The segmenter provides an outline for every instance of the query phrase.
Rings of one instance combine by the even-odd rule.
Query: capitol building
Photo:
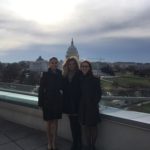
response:
[[[79,54],[77,49],[74,45],[73,39],[72,38],[71,44],[68,49],[66,53],[66,59],[73,56],[74,57],[76,57],[79,61]]]
[[[36,61],[32,62],[30,62],[29,69],[31,71],[36,72],[40,72],[47,71],[48,67],[48,61],[44,60],[41,56],[39,56]],[[79,59],[79,54],[77,49],[74,45],[74,42],[72,38],[71,44],[68,49],[65,56],[66,59],[70,57],[75,57],[78,61]],[[63,60],[59,61],[59,65],[58,68],[62,69],[63,61],[61,61]]]

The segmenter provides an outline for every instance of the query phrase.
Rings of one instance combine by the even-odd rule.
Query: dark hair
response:
[[[81,69],[81,65],[82,67],[83,63],[87,63],[88,64],[90,69],[88,73],[89,74],[93,75],[92,68],[92,66],[90,62],[86,60],[82,62],[81,61],[80,67]]]
[[[52,60],[56,60],[58,63],[58,59],[55,57],[51,57],[49,60],[50,63]]]

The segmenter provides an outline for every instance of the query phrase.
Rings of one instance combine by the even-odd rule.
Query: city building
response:
[[[48,67],[48,61],[44,60],[40,55],[35,62],[31,62],[29,66],[29,69],[30,71],[39,72],[47,71]]]
[[[78,51],[76,47],[75,48],[73,40],[72,38],[71,44],[68,49],[66,53],[66,59],[72,56],[76,57],[79,61],[79,56]]]

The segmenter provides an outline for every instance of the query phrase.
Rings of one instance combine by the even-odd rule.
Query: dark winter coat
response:
[[[54,117],[53,115],[54,118],[55,114],[61,114],[62,112],[62,76],[61,71],[57,69],[55,74],[51,70],[50,68],[47,72],[44,72],[42,77],[41,77],[39,90],[38,101],[38,105],[43,108],[44,111],[46,107],[46,111],[48,111],[51,115],[53,112]]]
[[[98,122],[100,118],[99,113],[99,102],[101,98],[101,92],[100,79],[95,77],[92,75],[88,75],[84,76],[84,74],[81,79],[81,98],[80,105],[79,116],[80,120],[83,125],[92,126],[96,125]]]
[[[79,108],[80,97],[81,95],[80,82],[81,72],[79,71],[77,71],[73,77],[71,82],[70,80],[69,82],[68,76],[64,77],[63,82],[63,112],[69,114],[78,114]]]

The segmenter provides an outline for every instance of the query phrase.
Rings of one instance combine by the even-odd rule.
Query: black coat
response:
[[[79,108],[79,104],[81,95],[80,82],[81,72],[79,71],[77,71],[73,77],[71,82],[70,80],[69,82],[68,76],[64,77],[63,82],[63,112],[69,114],[78,114]]]
[[[46,108],[46,110],[47,110],[53,113],[53,114],[57,114],[62,113],[62,82],[62,76],[61,71],[57,69],[55,74],[51,70],[50,68],[47,72],[44,72],[42,77],[41,77],[39,90],[38,101],[38,105],[42,107],[42,108]]]
[[[81,81],[81,99],[80,103],[79,116],[80,120],[83,125],[92,126],[96,125],[98,122],[100,118],[99,111],[99,102],[101,98],[101,92],[100,79],[97,78],[92,75],[85,75],[87,76],[82,76]]]

